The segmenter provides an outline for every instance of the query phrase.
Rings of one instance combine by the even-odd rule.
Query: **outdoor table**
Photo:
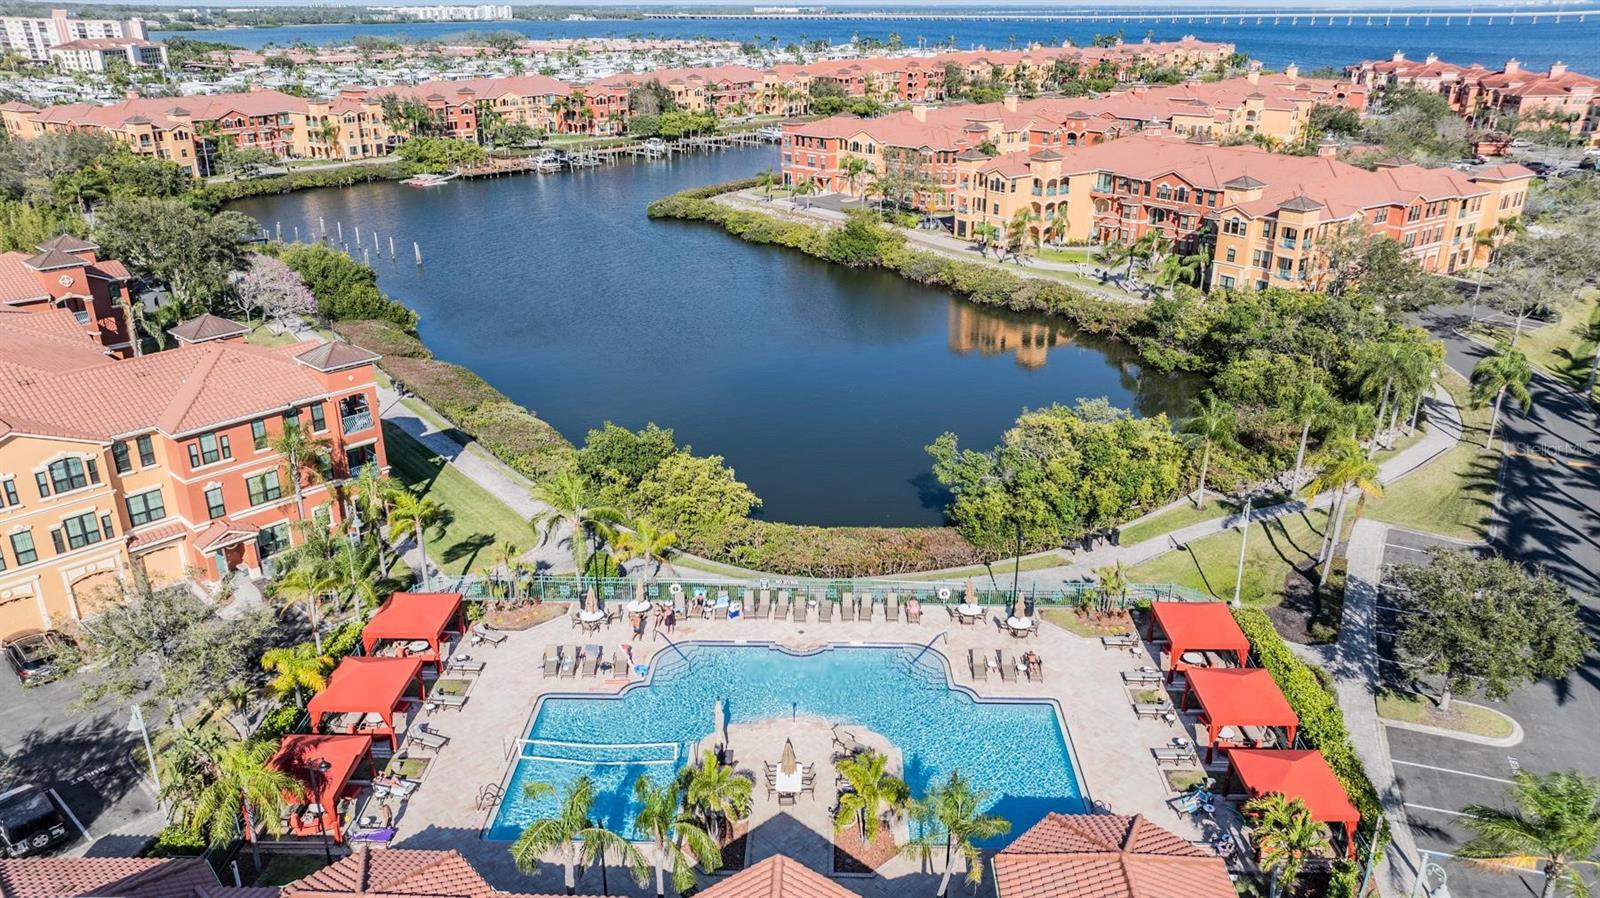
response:
[[[984,613],[984,606],[962,603],[956,607],[957,614],[965,618],[974,618],[981,617]]]
[[[409,642],[406,647],[410,652],[422,652],[430,649],[430,643],[426,640],[417,639]]]
[[[584,623],[597,623],[605,619],[605,612],[598,610],[591,611],[585,610],[578,613],[579,620]]]
[[[649,612],[653,607],[651,602],[644,600],[633,600],[626,607],[630,613],[642,613]]]
[[[1189,651],[1183,653],[1180,657],[1181,662],[1191,665],[1204,665],[1208,662],[1206,656],[1203,652],[1195,651]]]
[[[776,773],[774,784],[774,790],[779,793],[788,794],[799,794],[803,789],[803,774],[801,766],[797,765],[792,772],[785,773],[781,768]]]
[[[1008,628],[1013,631],[1013,635],[1025,634],[1031,630],[1033,625],[1033,619],[1030,617],[1021,617],[1011,616],[1006,621]]]

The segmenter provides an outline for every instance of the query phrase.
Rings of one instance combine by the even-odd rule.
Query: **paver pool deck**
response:
[[[680,621],[671,637],[674,642],[713,641],[773,642],[795,649],[850,643],[926,644],[944,632],[933,648],[948,659],[953,682],[987,698],[1052,698],[1058,703],[1077,762],[1079,782],[1086,795],[1120,814],[1140,813],[1190,840],[1205,836],[1197,823],[1175,813],[1168,804],[1173,795],[1150,752],[1181,734],[1193,736],[1187,725],[1137,719],[1120,673],[1159,661],[1149,654],[1103,648],[1099,642],[1044,622],[1037,636],[1020,640],[997,628],[994,608],[978,625],[957,625],[942,607],[927,607],[919,624],[881,620],[823,623],[749,619]],[[532,876],[516,870],[505,842],[481,839],[498,806],[477,803],[481,789],[505,784],[537,699],[545,692],[615,694],[628,684],[622,679],[544,677],[540,663],[547,646],[601,643],[607,659],[626,642],[638,663],[671,648],[651,631],[643,641],[631,641],[626,619],[594,634],[577,630],[566,616],[524,631],[510,632],[503,644],[460,649],[486,663],[463,708],[412,712],[409,727],[421,720],[451,738],[397,818],[396,847],[452,848],[462,852],[497,889],[560,894],[561,865],[545,864]],[[823,723],[803,721],[733,726],[734,765],[755,779],[750,842],[751,862],[780,852],[828,875],[835,774],[830,759],[831,733]],[[785,738],[795,738],[800,762],[816,764],[816,793],[782,809],[766,794],[761,761],[776,761]],[[1002,682],[993,671],[985,681],[974,683],[967,665],[968,649],[1015,654],[1032,649],[1043,661],[1045,681]],[[916,861],[896,857],[875,875],[839,877],[849,889],[868,896],[899,894],[919,878],[935,879],[935,871],[919,872]],[[608,882],[614,894],[653,894],[653,884],[638,889],[615,867]],[[595,891],[599,882],[580,882],[580,891]],[[869,745],[879,741],[875,736],[854,730]]]

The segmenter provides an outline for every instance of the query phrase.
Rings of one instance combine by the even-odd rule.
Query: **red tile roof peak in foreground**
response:
[[[1105,814],[1065,815],[1053,812],[992,858],[999,898],[1232,898],[1236,895],[1223,860],[1154,824],[1141,815],[1126,816]]]

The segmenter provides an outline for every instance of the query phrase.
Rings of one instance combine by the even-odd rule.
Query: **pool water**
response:
[[[1015,836],[1051,811],[1082,812],[1086,806],[1064,730],[1052,703],[1040,701],[980,701],[950,686],[942,656],[918,647],[837,646],[803,657],[769,645],[694,644],[664,651],[649,683],[614,697],[546,697],[539,706],[488,837],[513,840],[528,823],[554,811],[556,797],[531,800],[523,795],[527,783],[544,782],[560,793],[578,776],[588,775],[596,786],[595,818],[613,831],[633,835],[633,782],[644,773],[663,783],[687,763],[694,744],[713,731],[716,701],[723,700],[731,725],[789,717],[814,718],[875,731],[900,749],[904,762],[903,776],[916,796],[957,769],[989,796],[986,809],[1009,820]]]

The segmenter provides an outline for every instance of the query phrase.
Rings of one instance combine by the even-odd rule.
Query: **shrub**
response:
[[[807,526],[746,519],[740,519],[688,546],[693,551],[724,562],[781,575],[827,578],[844,577],[885,576],[931,568],[953,567],[990,560],[990,556],[970,544],[953,528],[896,528]]]
[[[343,625],[324,641],[324,652],[336,661],[352,653],[360,643],[360,638],[363,627],[361,620],[351,620]]]
[[[295,730],[295,726],[303,713],[302,709],[291,704],[279,707],[268,713],[263,719],[255,731],[254,738],[270,740],[279,739]]]
[[[407,331],[414,331],[419,319],[415,312],[384,294],[378,287],[376,274],[371,268],[324,244],[292,244],[274,248],[275,254],[301,277],[316,298],[318,309],[322,316],[331,321],[350,319],[378,319],[388,321]]]
[[[381,180],[398,180],[409,176],[406,166],[398,163],[371,165],[355,165],[310,171],[294,172],[279,176],[239,180],[209,184],[194,190],[194,196],[214,210],[227,201],[260,195],[289,193],[296,190],[320,187],[341,187]]]
[[[1364,845],[1383,813],[1379,798],[1352,744],[1335,696],[1319,679],[1316,670],[1298,659],[1275,630],[1264,612],[1254,608],[1239,608],[1232,612],[1249,640],[1259,663],[1268,670],[1299,717],[1301,738],[1309,745],[1321,751],[1332,770],[1342,783],[1361,816],[1361,829],[1357,836],[1358,843]],[[1375,848],[1381,850],[1387,842],[1386,833]]]
[[[155,840],[146,851],[146,855],[152,857],[191,857],[203,854],[208,845],[204,838],[191,833],[185,827],[175,824],[169,824],[158,833]]]

